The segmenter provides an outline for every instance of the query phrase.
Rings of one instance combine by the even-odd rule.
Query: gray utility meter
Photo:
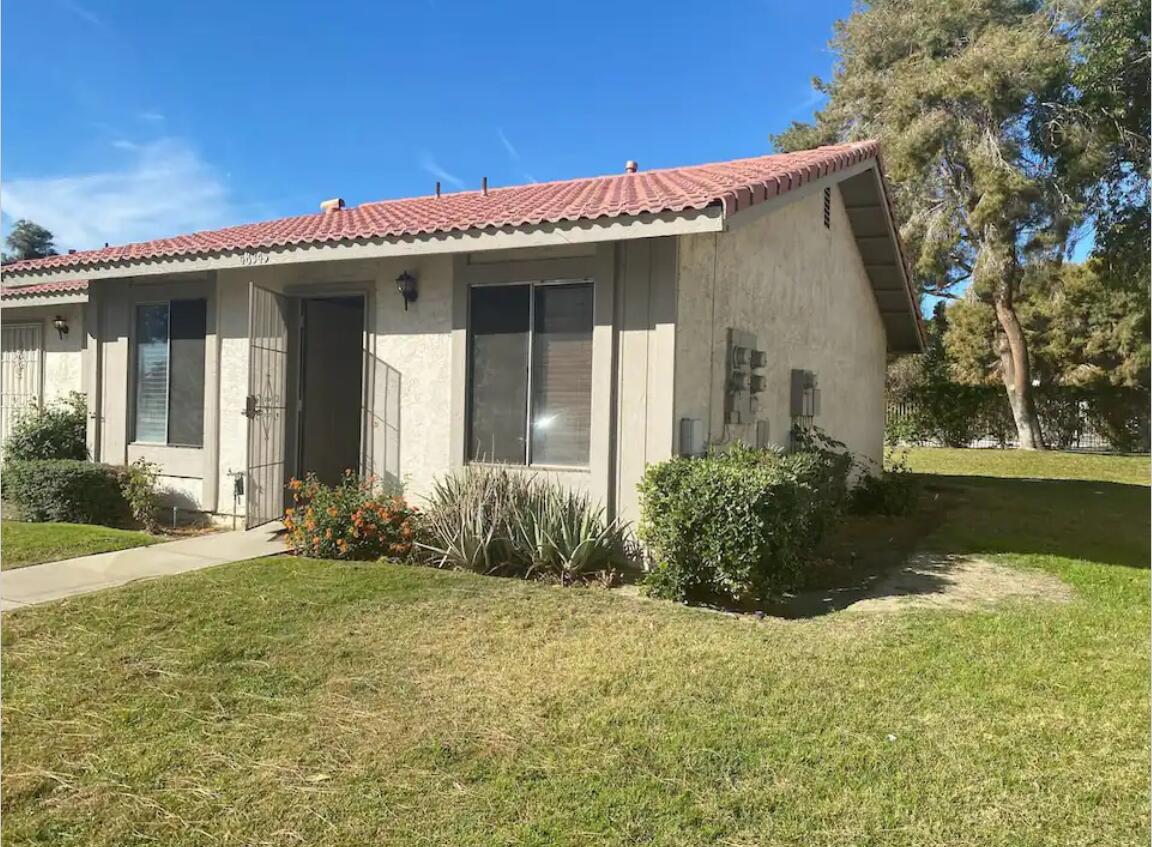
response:
[[[754,333],[729,327],[727,334],[725,409],[725,424],[752,424],[757,421],[759,400],[766,387],[766,380],[763,371],[767,363],[767,357],[764,351],[757,349],[757,339]]]

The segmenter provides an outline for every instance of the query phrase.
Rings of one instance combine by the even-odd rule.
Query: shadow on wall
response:
[[[369,390],[369,401],[365,409],[366,421],[363,451],[365,462],[365,476],[378,482],[385,492],[398,493],[403,489],[400,471],[401,401],[402,373],[370,352],[365,358],[366,367],[365,380]]]
[[[162,529],[182,527],[200,527],[210,525],[211,517],[203,511],[201,504],[190,496],[186,491],[162,485],[157,492],[158,509],[156,515],[158,523]]]

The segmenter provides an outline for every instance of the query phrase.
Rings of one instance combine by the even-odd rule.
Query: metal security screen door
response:
[[[248,393],[245,410],[248,421],[246,513],[246,528],[252,528],[283,517],[285,479],[288,349],[288,314],[286,297],[250,283],[249,294],[249,338],[250,348]]]
[[[364,387],[361,474],[385,491],[399,493],[401,485],[400,470],[400,407],[401,373],[376,356],[373,337],[366,333]]]
[[[41,387],[42,330],[41,324],[14,324],[0,327],[0,443],[6,438],[17,415],[30,406],[39,403]]]

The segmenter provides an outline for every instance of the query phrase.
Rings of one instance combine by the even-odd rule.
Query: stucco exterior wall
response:
[[[208,493],[215,487],[214,452],[214,399],[206,395],[203,446],[196,447],[135,443],[132,439],[132,389],[130,380],[134,365],[132,355],[135,310],[138,304],[178,298],[204,297],[207,302],[205,350],[205,386],[215,386],[216,360],[216,306],[214,285],[210,275],[199,274],[180,277],[161,277],[143,280],[102,280],[89,286],[89,383],[98,386],[89,395],[90,411],[99,418],[90,434],[90,441],[95,442],[94,457],[111,464],[124,464],[143,459],[159,466],[158,484],[162,504],[186,510],[215,509],[215,504]]]
[[[425,256],[416,258],[316,263],[223,271],[217,275],[217,296],[221,304],[220,353],[219,512],[232,513],[234,473],[244,471],[247,458],[247,420],[243,414],[248,388],[249,353],[248,338],[248,283],[298,296],[362,292],[367,295],[368,325],[374,336],[376,357],[400,373],[401,392],[400,445],[400,471],[406,491],[418,496],[429,491],[433,478],[450,468],[451,378],[450,336],[452,325],[452,262],[449,256]],[[395,287],[395,278],[406,270],[417,277],[419,297],[407,310]],[[243,497],[237,512],[243,515]]]
[[[723,233],[680,236],[678,256],[675,417],[700,419],[710,443],[755,439],[755,426],[726,426],[723,415],[726,372],[726,330],[731,327],[755,333],[758,348],[767,352],[766,386],[758,405],[758,418],[768,421],[770,442],[786,444],[790,427],[790,371],[795,368],[816,372],[822,403],[815,423],[854,452],[879,462],[883,451],[886,340],[882,322],[837,189],[832,191],[831,228],[823,227],[823,194],[818,191],[773,211],[758,220]]]
[[[163,482],[181,506],[243,516],[245,499],[234,500],[234,479],[246,470],[248,420],[244,415],[249,379],[249,283],[293,297],[363,294],[366,299],[367,341],[377,360],[400,374],[399,472],[407,493],[419,500],[437,479],[465,462],[467,307],[469,285],[585,278],[595,281],[590,448],[588,468],[527,468],[585,493],[628,521],[637,519],[636,488],[646,464],[673,455],[675,427],[672,390],[676,308],[676,240],[667,238],[457,255],[427,255],[405,259],[351,260],[254,267],[142,280],[103,280],[98,283],[101,404],[100,457],[119,463],[142,456],[161,465]],[[131,322],[135,302],[177,296],[206,296],[210,302],[206,362],[204,448],[194,449],[130,443]],[[405,308],[394,281],[405,270],[418,279],[418,299]],[[292,422],[288,422],[286,475],[294,471]],[[296,355],[296,339],[290,337],[290,358]],[[359,393],[360,385],[348,384],[348,390]]]
[[[6,324],[40,324],[43,343],[41,383],[42,389],[41,400],[48,404],[63,397],[72,392],[84,392],[83,360],[85,339],[85,303],[68,303],[48,306],[35,306],[5,305],[0,316],[0,321]],[[52,323],[58,315],[68,321],[69,331],[62,339]]]
[[[675,419],[672,388],[678,330],[675,324],[677,308],[677,242],[673,237],[622,242],[619,246],[616,269],[617,283],[617,415],[614,444],[616,472],[615,489],[616,512],[623,520],[635,523],[639,518],[639,500],[637,490],[647,464],[671,458],[675,448]]]

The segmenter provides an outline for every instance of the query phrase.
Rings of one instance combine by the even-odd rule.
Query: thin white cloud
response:
[[[187,143],[179,139],[169,138],[135,146],[132,142],[114,145],[124,151],[128,163],[121,167],[96,172],[58,176],[17,177],[4,182],[0,190],[0,207],[9,221],[27,217],[54,232],[58,248],[84,249],[161,237],[197,230],[214,228],[236,222],[238,214],[222,176]]]
[[[62,8],[93,26],[103,30],[111,30],[111,28],[105,20],[89,9],[74,0],[56,0],[57,4]]]
[[[518,150],[512,143],[501,128],[497,128],[496,132],[500,141],[506,150],[511,159],[518,162],[520,158],[520,154]]]
[[[165,119],[165,115],[160,112],[152,110],[148,110],[139,113],[138,118],[142,121],[150,123],[162,123]]]
[[[432,154],[425,152],[420,155],[420,168],[445,183],[457,188],[463,188],[464,184],[460,178],[441,167]]]
[[[813,87],[807,94],[801,102],[800,101],[790,114],[791,117],[802,113],[808,113],[817,107],[823,105],[827,97],[825,93]]]

